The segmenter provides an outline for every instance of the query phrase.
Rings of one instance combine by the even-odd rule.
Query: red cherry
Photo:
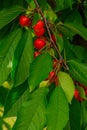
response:
[[[39,20],[34,26],[34,30],[40,29],[44,27],[44,22],[41,20]]]
[[[82,102],[84,99],[80,97],[79,92],[76,88],[74,92],[74,96],[78,101]]]
[[[54,34],[51,34],[51,37],[54,42],[56,42],[56,39]]]
[[[43,35],[44,35],[45,31],[45,28],[41,28],[41,29],[34,30],[35,35],[38,37],[39,37]]]
[[[55,68],[57,66],[58,62],[55,58],[53,61],[53,68]]]
[[[40,55],[41,53],[42,52],[35,51],[34,53],[34,57],[36,57]]]
[[[85,89],[85,93],[87,96],[87,89]]]
[[[21,17],[20,15],[19,22],[19,24],[23,27],[32,25],[31,24],[31,19],[24,15],[22,15]]]
[[[55,78],[55,72],[53,71],[49,73],[49,75],[48,79],[51,80],[54,76]]]
[[[79,92],[76,88],[74,92],[74,96],[77,100],[79,96]]]
[[[39,50],[43,48],[46,44],[46,41],[45,40],[41,38],[37,38],[34,42],[34,47]]]

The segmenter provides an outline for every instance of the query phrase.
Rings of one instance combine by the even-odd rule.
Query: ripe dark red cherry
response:
[[[48,80],[49,79],[50,80],[55,77],[55,72],[53,71],[52,70],[49,74]]]
[[[19,24],[23,27],[32,25],[31,24],[31,19],[24,15],[22,15],[21,17],[20,15],[19,22]]]
[[[46,44],[46,41],[45,40],[41,38],[37,38],[34,42],[34,47],[39,50],[43,48]]]
[[[54,34],[51,34],[51,37],[54,42],[56,42],[56,39]]]
[[[85,89],[85,93],[87,96],[87,89]]]
[[[53,62],[53,68],[55,68],[57,66],[58,62],[58,60],[54,59]]]
[[[84,100],[84,99],[80,97],[79,92],[77,89],[75,89],[74,94],[75,99],[76,99],[81,102]]]
[[[41,53],[42,52],[35,51],[34,53],[34,57],[36,57],[40,55]]]
[[[77,100],[79,96],[79,92],[76,88],[74,92],[74,96]]]

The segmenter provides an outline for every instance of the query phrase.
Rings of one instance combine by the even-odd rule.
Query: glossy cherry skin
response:
[[[55,76],[55,72],[53,71],[52,70],[49,74],[48,80],[49,78],[50,80]]]
[[[43,36],[45,32],[44,23],[42,20],[40,20],[34,25],[33,30],[34,28],[34,34],[38,37],[42,36],[42,34]]]
[[[31,24],[31,18],[26,17],[28,16],[22,15],[21,15],[19,19],[19,24],[23,27],[32,25]]]
[[[45,33],[45,28],[41,28],[41,29],[34,30],[34,32],[35,36],[40,37],[44,35]]]
[[[45,40],[41,38],[37,38],[34,42],[34,47],[39,50],[43,48],[46,44],[46,41]]]
[[[34,27],[34,30],[40,29],[44,27],[44,22],[41,20],[40,20],[34,25],[33,29]]]

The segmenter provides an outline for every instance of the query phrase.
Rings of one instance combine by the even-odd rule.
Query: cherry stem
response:
[[[37,10],[40,14],[43,19],[47,29],[48,33],[51,43],[54,47],[58,54],[60,58],[61,61],[62,59],[63,65],[64,65],[66,70],[70,70],[69,69],[61,54],[57,46],[53,40],[52,39],[51,34],[48,23],[47,19],[45,18],[43,13],[37,1],[38,0],[34,0],[34,2],[37,8]]]

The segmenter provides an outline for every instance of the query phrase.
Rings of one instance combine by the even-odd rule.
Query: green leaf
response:
[[[19,41],[21,37],[21,29],[17,29],[7,35],[5,38],[0,41],[0,84],[1,84],[6,80],[8,76],[11,71],[12,64],[12,60],[14,53],[14,52]],[[16,40],[13,40],[14,39]]]
[[[73,51],[75,54],[77,58],[75,59],[77,59],[78,57],[79,61],[87,63],[87,59],[86,61],[87,57],[87,52],[86,54],[87,49],[81,46],[77,45],[78,46],[74,45],[72,47]]]
[[[62,37],[57,34],[56,33],[57,40],[57,44],[59,48],[59,50],[61,53],[64,48],[64,44],[63,37]]]
[[[47,1],[48,0],[44,0],[44,5],[43,2],[40,0],[38,0],[38,4],[39,4],[42,10],[46,7]],[[26,1],[31,7],[35,8],[35,2],[31,0],[26,0]]]
[[[66,57],[67,60],[74,59],[74,60],[77,59],[77,61],[86,62],[87,62],[87,59],[86,61],[87,57],[87,52],[86,54],[87,49],[83,47],[78,45],[74,45],[69,42],[65,37],[64,40],[64,46]]]
[[[63,130],[71,130],[70,126],[70,122],[68,120],[67,124]]]
[[[0,29],[4,27],[6,25],[12,21],[22,12],[23,12],[23,8],[19,6],[13,6],[13,7],[1,10],[0,13],[0,17],[1,15],[0,20]]]
[[[11,25],[9,24],[1,29],[0,30],[0,42],[4,37],[5,39],[6,35],[8,35]]]
[[[86,40],[87,40],[87,29],[81,24],[80,24],[73,22],[69,22],[62,24],[73,32],[76,32],[74,33],[78,34]]]
[[[78,24],[78,23],[82,25],[82,18],[79,12],[80,11],[74,10],[71,12],[70,13],[66,19],[65,20],[66,23],[69,23],[67,22]]]
[[[34,1],[30,0],[26,0],[26,1],[29,5],[31,7],[34,9],[35,8],[35,4]]]
[[[84,2],[86,5],[86,6],[83,11],[85,17],[84,20],[84,24],[87,28],[87,1],[86,3]]]
[[[73,98],[74,92],[75,87],[72,79],[69,74],[68,74],[64,72],[59,72],[58,74],[59,82],[65,93],[68,101],[70,104],[72,99]]]
[[[87,128],[86,125],[87,127],[87,101],[85,101],[81,103],[82,116],[83,129]]]
[[[64,1],[64,0],[59,1],[61,0],[59,0],[54,1],[56,2],[56,6],[55,11],[58,11],[63,9],[64,7],[64,3],[63,5]]]
[[[62,52],[63,49],[64,49],[64,41],[63,41],[63,37],[62,36],[60,36],[59,32],[58,32],[59,30],[57,30],[55,25],[55,31],[53,30],[53,33],[56,39],[56,43],[58,47],[60,52]],[[62,34],[61,34],[62,35]]]
[[[73,98],[72,103],[70,106],[69,116],[70,118],[69,117],[70,121],[71,130],[81,130],[81,107],[79,102],[75,99],[74,100]]]
[[[58,86],[57,89],[56,87],[52,94],[50,98],[49,103],[47,109],[47,124],[48,130],[63,130],[63,129],[66,125],[69,118],[69,109],[67,100],[65,95],[61,87]]]
[[[77,59],[77,61],[86,62],[87,62],[86,60],[87,58],[87,54],[86,53],[87,49],[83,47],[78,45],[74,45],[69,42],[69,39],[68,41],[65,37],[64,40],[64,47],[67,60],[74,59],[74,60]]]
[[[26,80],[29,74],[29,70],[30,64],[31,63],[33,59],[33,55],[34,51],[32,39],[32,33],[31,29],[25,32],[25,30],[22,35],[22,37],[15,51],[14,57],[13,60],[12,75],[12,76],[14,79],[14,86],[17,86],[22,83]]]
[[[68,6],[68,7],[72,8],[72,4],[74,3],[74,0],[66,0],[68,1],[65,0],[65,1]]]
[[[50,55],[54,57],[55,55],[54,49],[52,48],[51,48],[48,50],[47,51]]]
[[[65,9],[69,7],[70,8],[72,8],[72,4],[75,2],[72,0],[66,0],[68,1],[64,0],[55,0],[56,6],[55,11],[57,12],[61,10]]]
[[[47,4],[47,0],[44,0],[44,5],[43,2],[40,0],[38,0],[38,2],[41,8],[44,9],[45,9],[45,8]]]
[[[77,58],[74,50],[75,45],[72,45],[69,41],[68,39],[64,38],[64,47],[65,55],[67,60],[74,59],[76,59]]]
[[[37,84],[38,86],[40,82],[46,78],[47,78],[49,73],[52,69],[52,61],[51,57],[48,53],[44,53],[42,54],[36,58],[35,59],[31,65],[30,68],[30,74],[29,79],[30,91],[32,91],[36,86],[37,88]]]
[[[78,62],[74,60],[70,60],[67,62],[69,67],[69,71],[71,75],[74,79],[87,86],[87,65],[83,63]]]
[[[16,122],[12,130],[42,130],[44,128],[46,121],[45,108],[46,110],[46,103],[45,99],[48,91],[47,92],[47,88],[40,88],[42,89],[38,89],[35,93],[39,93],[37,94],[39,95],[35,94],[35,98],[33,95],[32,99],[24,103],[21,108],[18,114],[18,117]]]
[[[0,86],[0,104],[2,104],[4,106],[7,95],[9,91],[9,89],[2,86]]]
[[[45,7],[44,14],[47,19],[49,19],[49,22],[50,20],[53,24],[57,18],[57,16],[53,10],[47,2],[46,5],[44,3]]]
[[[25,81],[24,83],[17,87],[11,89],[8,95],[5,103],[4,112],[4,117],[7,117],[16,116],[18,111],[19,111],[19,110],[21,106],[24,102],[25,101],[29,98],[30,94],[29,96],[28,83],[28,81]]]

